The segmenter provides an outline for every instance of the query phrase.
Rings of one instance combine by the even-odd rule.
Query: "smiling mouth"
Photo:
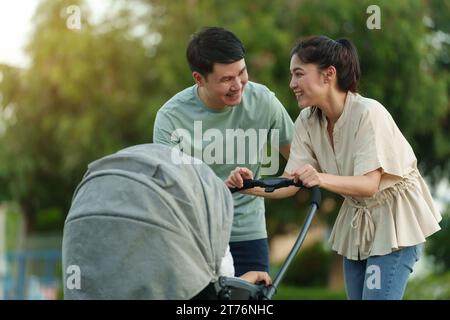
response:
[[[304,94],[304,92],[294,92],[297,99],[298,98],[299,98],[303,96]]]
[[[226,94],[226,96],[231,98],[235,98],[239,96],[239,90],[238,92],[232,93],[230,93]]]

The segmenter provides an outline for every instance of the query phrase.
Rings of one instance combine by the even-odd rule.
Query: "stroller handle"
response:
[[[250,189],[256,187],[264,187],[266,192],[272,192],[276,189],[292,186],[303,187],[302,181],[296,182],[292,179],[281,177],[275,177],[277,178],[255,179],[243,179],[243,187],[239,188],[235,187],[236,188],[229,188],[232,194],[233,193],[243,190]]]
[[[318,187],[311,187],[313,188],[304,187],[301,181],[296,182],[292,179],[281,177],[276,178],[258,179],[244,179],[242,188],[229,188],[230,192],[233,193],[243,190],[250,189],[256,187],[261,187],[265,188],[265,192],[272,192],[277,189],[283,188],[285,187],[294,186],[302,188],[310,189],[312,193],[311,203],[316,204],[317,208],[320,206],[321,199],[321,195],[320,191]]]

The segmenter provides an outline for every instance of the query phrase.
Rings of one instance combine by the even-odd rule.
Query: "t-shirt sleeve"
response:
[[[363,112],[355,134],[354,171],[354,176],[361,176],[382,167],[383,173],[401,177],[415,164],[415,156],[409,144],[403,136],[390,115],[382,106],[372,106]]]
[[[295,123],[295,129],[291,147],[289,159],[285,169],[286,172],[290,172],[299,168],[307,164],[309,164],[314,167],[317,171],[321,171],[316,157],[313,151],[312,146],[311,140],[307,131],[306,125],[303,122],[300,114]]]
[[[176,140],[172,141],[172,135],[173,131],[171,122],[165,113],[159,111],[156,116],[154,124],[153,133],[153,142],[155,143],[162,144],[170,146],[173,146],[177,144]]]
[[[282,104],[275,95],[274,93],[271,93],[270,100],[270,105],[272,112],[271,122],[270,124],[271,130],[277,129],[279,134],[279,142],[280,146],[291,144],[293,136],[294,126],[293,122],[286,110]]]

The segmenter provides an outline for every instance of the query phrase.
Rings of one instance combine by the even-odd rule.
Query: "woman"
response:
[[[417,160],[411,147],[400,131],[389,113],[378,101],[358,95],[357,88],[361,73],[356,49],[350,41],[342,39],[336,41],[323,36],[315,36],[304,40],[294,47],[291,54],[290,70],[292,75],[290,85],[302,110],[295,124],[296,131],[293,139],[290,157],[283,176],[300,180],[308,187],[318,186],[341,195],[345,198],[333,228],[330,240],[332,248],[344,257],[344,276],[348,299],[402,299],[407,281],[415,263],[419,258],[423,243],[427,237],[440,229],[438,223],[442,218],[435,208],[429,191],[417,168]],[[266,193],[259,187],[241,193],[272,198],[282,198],[294,195],[299,188],[292,187],[277,190],[273,193]],[[247,168],[236,168],[225,183],[230,187],[241,187],[244,179],[252,178],[253,174]]]

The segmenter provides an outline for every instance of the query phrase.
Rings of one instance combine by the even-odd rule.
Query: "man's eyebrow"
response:
[[[220,80],[224,80],[228,78],[232,78],[234,76],[230,75],[228,75],[221,77]],[[239,75],[243,73],[247,68],[245,65],[239,72]]]
[[[248,67],[244,66],[239,73],[240,74],[242,74],[247,68]]]

